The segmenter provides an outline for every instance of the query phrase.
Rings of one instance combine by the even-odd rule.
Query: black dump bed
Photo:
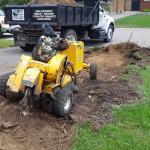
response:
[[[11,25],[39,25],[44,23],[47,22],[52,26],[75,26],[80,25],[84,26],[97,24],[99,21],[99,7],[86,7],[78,6],[58,5],[46,5],[48,6],[42,5],[8,5],[10,6],[6,6],[5,11],[6,18],[6,22]]]

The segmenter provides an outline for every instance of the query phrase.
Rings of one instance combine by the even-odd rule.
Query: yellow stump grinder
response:
[[[91,64],[91,65],[84,63],[84,43],[79,41],[70,41],[65,39],[61,39],[59,35],[55,33],[51,27],[45,24],[42,26],[43,32],[43,36],[41,36],[39,40],[39,44],[35,47],[32,53],[32,57],[23,55],[20,60],[16,70],[14,73],[8,73],[0,76],[0,95],[8,99],[13,100],[19,100],[19,107],[23,115],[27,115],[32,109],[34,101],[39,101],[44,111],[49,113],[53,113],[58,116],[63,117],[67,117],[71,111],[73,103],[73,94],[77,92],[77,75],[83,70],[88,71],[91,79],[96,81],[97,73],[97,68],[96,64]]]

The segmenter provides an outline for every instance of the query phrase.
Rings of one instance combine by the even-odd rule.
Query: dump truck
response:
[[[60,33],[62,38],[70,38],[70,40],[74,41],[88,38],[95,39],[103,40],[105,42],[109,42],[112,40],[113,34],[115,27],[114,19],[108,15],[106,11],[100,6],[99,0],[76,0],[81,5],[73,6],[66,4],[53,4],[45,5],[41,4],[21,5],[10,5],[6,6],[5,11],[6,16],[5,21],[11,26],[11,30],[13,33],[15,46],[21,47],[24,51],[28,51],[33,50],[39,39],[42,34],[41,28],[44,23],[48,23],[52,28],[53,26],[54,31]]]

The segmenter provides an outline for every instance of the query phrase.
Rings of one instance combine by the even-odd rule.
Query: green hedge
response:
[[[150,9],[144,9],[144,12],[150,12]]]
[[[29,0],[0,0],[0,8],[3,9],[6,5],[11,4],[18,4],[16,5],[21,4],[25,4],[31,1]]]

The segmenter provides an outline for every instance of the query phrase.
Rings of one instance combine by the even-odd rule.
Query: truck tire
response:
[[[64,117],[64,118],[68,116],[71,111],[73,103],[73,93],[70,89],[66,88],[63,89],[62,89],[55,95],[54,104],[54,114],[60,117]]]
[[[76,31],[72,29],[65,29],[67,30],[63,30],[61,34],[61,37],[67,39],[70,35],[70,38],[68,38],[72,41],[77,41],[78,40]]]
[[[111,41],[113,37],[113,35],[114,29],[112,25],[110,25],[107,32],[106,37],[104,40],[105,43],[111,42]]]
[[[97,64],[92,63],[90,66],[90,73],[89,71],[90,76],[90,80],[97,80]]]
[[[24,51],[29,52],[29,51],[33,51],[33,50],[35,46],[35,45],[26,44],[23,48],[23,46],[19,47]]]

